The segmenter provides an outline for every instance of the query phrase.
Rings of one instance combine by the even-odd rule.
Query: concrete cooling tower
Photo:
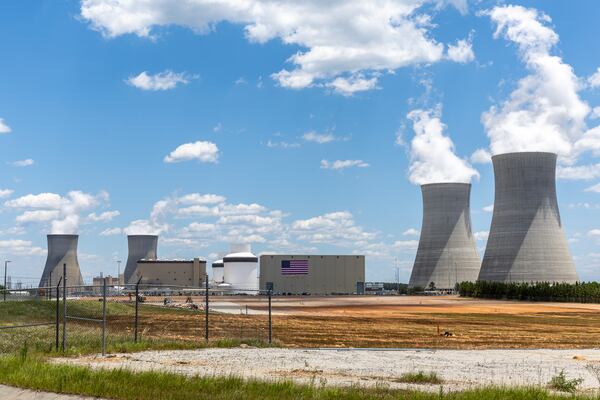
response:
[[[456,282],[476,281],[480,267],[480,261],[472,233],[470,215],[470,195],[471,185],[467,183],[435,183],[421,185],[423,200],[423,219],[419,244],[413,268],[409,282],[409,287],[416,287],[427,288],[433,281],[437,289],[454,289]]]
[[[479,280],[506,282],[576,282],[578,278],[562,227],[556,195],[555,174],[557,157],[554,153],[534,152],[521,152],[497,155],[492,158],[495,176],[495,198],[492,222]]]
[[[127,284],[134,284],[132,277],[134,276],[137,266],[137,262],[142,259],[151,260],[157,260],[157,252],[158,236],[154,235],[128,235],[128,257],[124,273],[124,282]]]
[[[77,256],[78,235],[51,234],[47,236],[48,248],[47,258],[43,273],[40,282],[39,287],[56,286],[63,275],[63,264],[67,265],[67,286],[84,285]]]

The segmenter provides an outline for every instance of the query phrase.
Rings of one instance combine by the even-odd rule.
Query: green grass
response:
[[[422,371],[412,372],[402,374],[396,381],[403,383],[426,384],[442,384],[443,382],[442,378],[437,375],[437,373],[433,372],[426,373]]]
[[[155,372],[142,372],[136,373],[122,369],[112,370],[95,370],[83,367],[61,364],[51,364],[36,356],[28,356],[24,350],[20,355],[0,357],[0,383],[15,386],[45,391],[93,396],[119,400],[198,400],[202,399],[293,400],[303,399],[320,400],[404,399],[409,400],[429,400],[438,399],[461,400],[546,400],[563,399],[563,396],[552,394],[541,388],[517,388],[513,389],[492,387],[453,393],[433,393],[393,390],[381,385],[374,388],[356,387],[341,388],[294,384],[288,381],[272,382],[264,382],[233,377],[188,377],[176,374]],[[573,395],[573,399],[592,399]]]
[[[548,384],[548,387],[555,390],[569,393],[573,393],[577,390],[578,386],[582,383],[583,379],[579,378],[572,379],[568,379],[563,369],[559,374],[553,377]]]

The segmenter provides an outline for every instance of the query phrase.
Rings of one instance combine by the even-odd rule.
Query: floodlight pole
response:
[[[3,297],[3,301],[6,301],[7,285],[7,264],[11,262],[12,261],[6,260],[5,261],[4,267],[5,265],[4,272],[4,284]]]

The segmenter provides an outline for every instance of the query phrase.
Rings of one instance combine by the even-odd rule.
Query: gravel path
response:
[[[94,398],[77,396],[57,394],[55,393],[40,392],[12,387],[3,385],[0,385],[0,399],[5,400],[93,400],[97,398]]]
[[[443,385],[445,390],[461,390],[477,386],[494,384],[514,386],[533,385],[544,385],[563,369],[568,378],[582,378],[581,390],[598,389],[599,382],[592,369],[596,369],[600,375],[600,349],[580,350],[395,350],[361,349],[270,349],[236,348],[171,351],[153,351],[130,354],[119,354],[105,358],[94,356],[58,361],[91,366],[95,368],[127,368],[135,371],[158,370],[190,375],[213,376],[236,376],[269,380],[291,379],[298,382],[322,385],[348,385],[357,384],[368,386],[385,384],[393,388],[409,388],[438,391],[439,385],[413,385],[396,382],[403,373],[421,371],[428,372],[435,371],[444,381]]]

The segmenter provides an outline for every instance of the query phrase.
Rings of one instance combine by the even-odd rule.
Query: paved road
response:
[[[3,385],[0,385],[0,399],[3,400],[92,400],[95,398],[78,396],[57,394],[55,393],[39,392],[17,388],[12,387]]]

